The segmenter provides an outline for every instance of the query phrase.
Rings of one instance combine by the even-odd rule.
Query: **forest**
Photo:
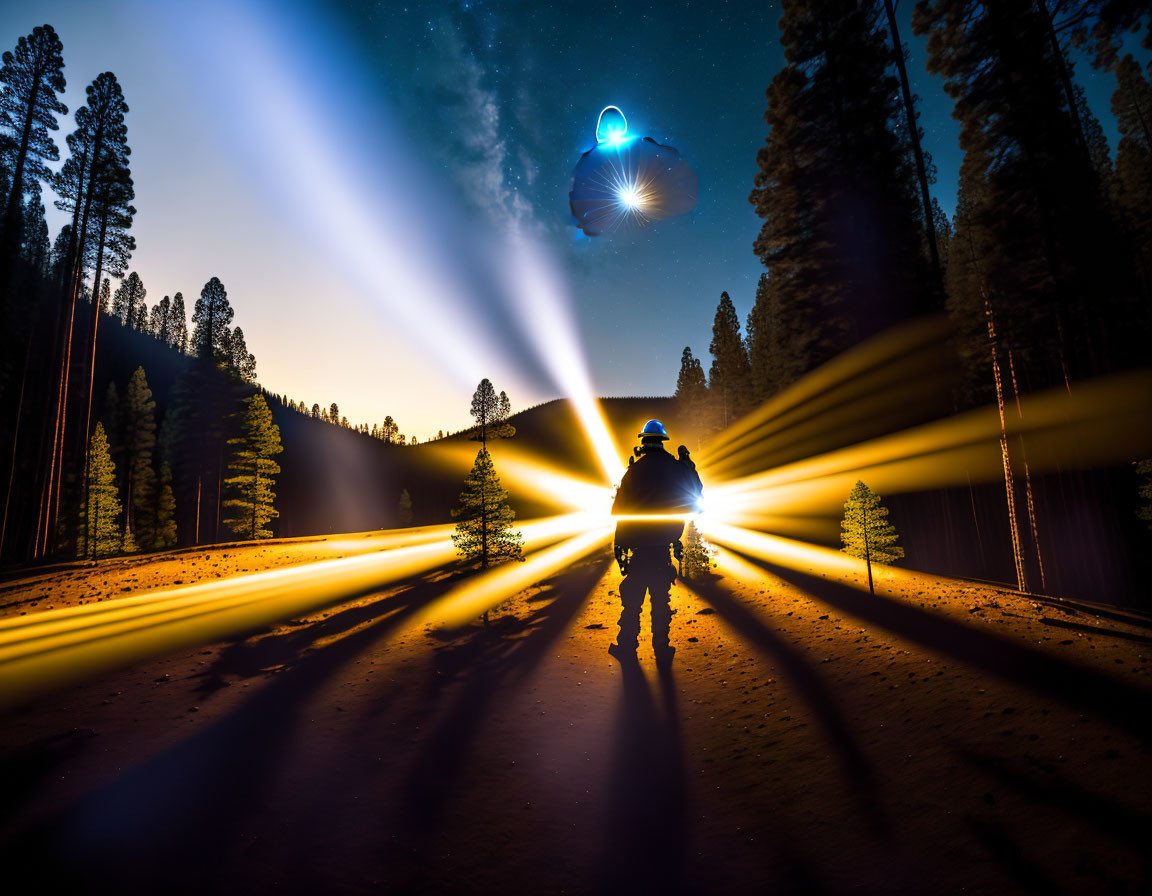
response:
[[[1059,386],[1072,393],[1080,381],[1147,363],[1152,307],[1152,71],[1130,52],[1152,49],[1148,10],[1143,3],[1045,0],[988,4],[959,0],[922,0],[914,6],[913,29],[927,40],[927,70],[943,81],[959,126],[963,155],[955,214],[950,221],[932,195],[935,179],[908,76],[909,54],[892,3],[829,2],[784,2],[779,31],[787,62],[766,90],[768,137],[759,155],[750,201],[764,223],[753,248],[765,267],[743,329],[729,294],[720,296],[711,333],[709,371],[686,346],[674,394],[703,431],[717,431],[852,346],[905,320],[946,313],[963,376],[952,389],[953,412],[994,402],[1002,418],[1003,486],[954,494],[902,496],[893,512],[930,524],[939,535],[920,568],[1013,581],[1021,591],[1142,594],[1152,503],[1152,461],[1101,473],[1031,476],[1023,443],[1007,436],[1004,416],[1022,413],[1020,396]],[[1114,154],[1075,77],[1077,56],[1116,79],[1110,107],[1120,133]],[[1136,570],[1128,581],[1099,581],[1108,564]],[[956,520],[958,532],[940,525],[942,515]]]

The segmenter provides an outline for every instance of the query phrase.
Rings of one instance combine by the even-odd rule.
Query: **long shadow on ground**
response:
[[[748,642],[762,651],[776,664],[808,704],[832,745],[839,753],[847,777],[879,832],[888,833],[888,823],[882,814],[876,792],[875,775],[867,758],[859,746],[824,679],[801,654],[765,625],[754,612],[734,598],[717,579],[693,580],[691,588],[713,607],[721,618]]]
[[[878,594],[872,595],[843,584],[760,561],[754,558],[746,559],[807,593],[828,606],[982,671],[1101,717],[1120,728],[1143,738],[1152,736],[1152,693],[1095,670],[1066,661],[1012,640],[956,622],[948,618]]]
[[[683,751],[674,678],[670,666],[660,667],[660,705],[656,700],[634,653],[621,658],[622,690],[608,791],[605,837],[599,891],[607,893],[649,893],[672,894],[684,891],[685,883],[683,873],[689,825]]]
[[[438,726],[429,737],[407,778],[402,797],[415,849],[422,849],[435,834],[448,798],[458,783],[472,743],[498,697],[505,698],[509,689],[525,682],[556,640],[562,636],[606,571],[606,561],[597,556],[542,583],[542,591],[533,602],[540,605],[525,617],[499,616],[492,624],[473,628],[465,634],[446,632],[440,635],[450,642],[437,653],[437,673],[446,681],[463,677],[466,683]]]
[[[421,581],[392,596],[338,613],[324,630],[310,633],[302,630],[271,637],[271,645],[247,646],[242,643],[229,648],[214,674],[249,665],[236,660],[250,651],[261,653],[261,663],[274,659],[286,664],[273,681],[214,724],[126,773],[0,848],[0,859],[12,879],[39,880],[46,891],[107,892],[216,892],[237,890],[241,884],[229,876],[237,870],[230,862],[243,821],[261,807],[263,793],[274,778],[286,746],[291,743],[309,696],[354,658],[453,586],[453,576],[433,581]],[[360,625],[358,629],[325,646],[300,656],[306,642]],[[323,818],[310,823],[323,826]]]

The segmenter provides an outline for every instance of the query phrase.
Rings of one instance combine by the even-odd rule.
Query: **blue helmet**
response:
[[[650,440],[655,440],[664,441],[670,439],[664,426],[659,420],[651,419],[645,425],[638,437],[643,441]]]

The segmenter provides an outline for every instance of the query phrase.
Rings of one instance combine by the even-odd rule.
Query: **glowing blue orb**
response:
[[[618,107],[610,105],[602,110],[599,116],[596,129],[596,137],[597,143],[608,143],[612,145],[617,145],[627,140],[627,121],[623,113]]]

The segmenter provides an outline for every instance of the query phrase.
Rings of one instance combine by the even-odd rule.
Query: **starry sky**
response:
[[[64,41],[69,109],[82,102],[83,86],[103,70],[117,73],[131,108],[128,121],[137,197],[135,268],[146,282],[149,303],[181,289],[189,307],[210,275],[224,280],[267,389],[312,403],[337,401],[352,422],[376,422],[391,413],[405,432],[423,437],[464,426],[477,371],[489,374],[520,408],[558,394],[546,361],[569,319],[594,389],[601,395],[669,394],[685,344],[706,360],[711,321],[721,290],[728,290],[742,319],[750,308],[761,265],[750,249],[760,224],[747,200],[764,136],[764,90],[784,62],[777,38],[778,3],[713,0],[677,3],[408,2],[253,0],[149,3],[144,0],[10,0],[0,12],[0,44],[7,48],[36,24],[51,22]],[[697,173],[700,190],[697,211],[624,236],[588,239],[570,225],[567,201],[573,165],[594,142],[597,114],[609,103],[624,109],[630,131],[676,147]],[[949,97],[925,70],[924,46],[910,29],[911,2],[898,7],[927,144],[938,173],[933,193],[948,213],[953,210],[960,157]],[[501,299],[502,284],[527,281],[501,240],[507,232],[529,233],[567,318],[542,317],[532,332],[516,332],[517,305]],[[1116,139],[1109,108],[1112,78],[1077,60],[1077,73],[1110,138]],[[519,301],[531,304],[535,280]]]

